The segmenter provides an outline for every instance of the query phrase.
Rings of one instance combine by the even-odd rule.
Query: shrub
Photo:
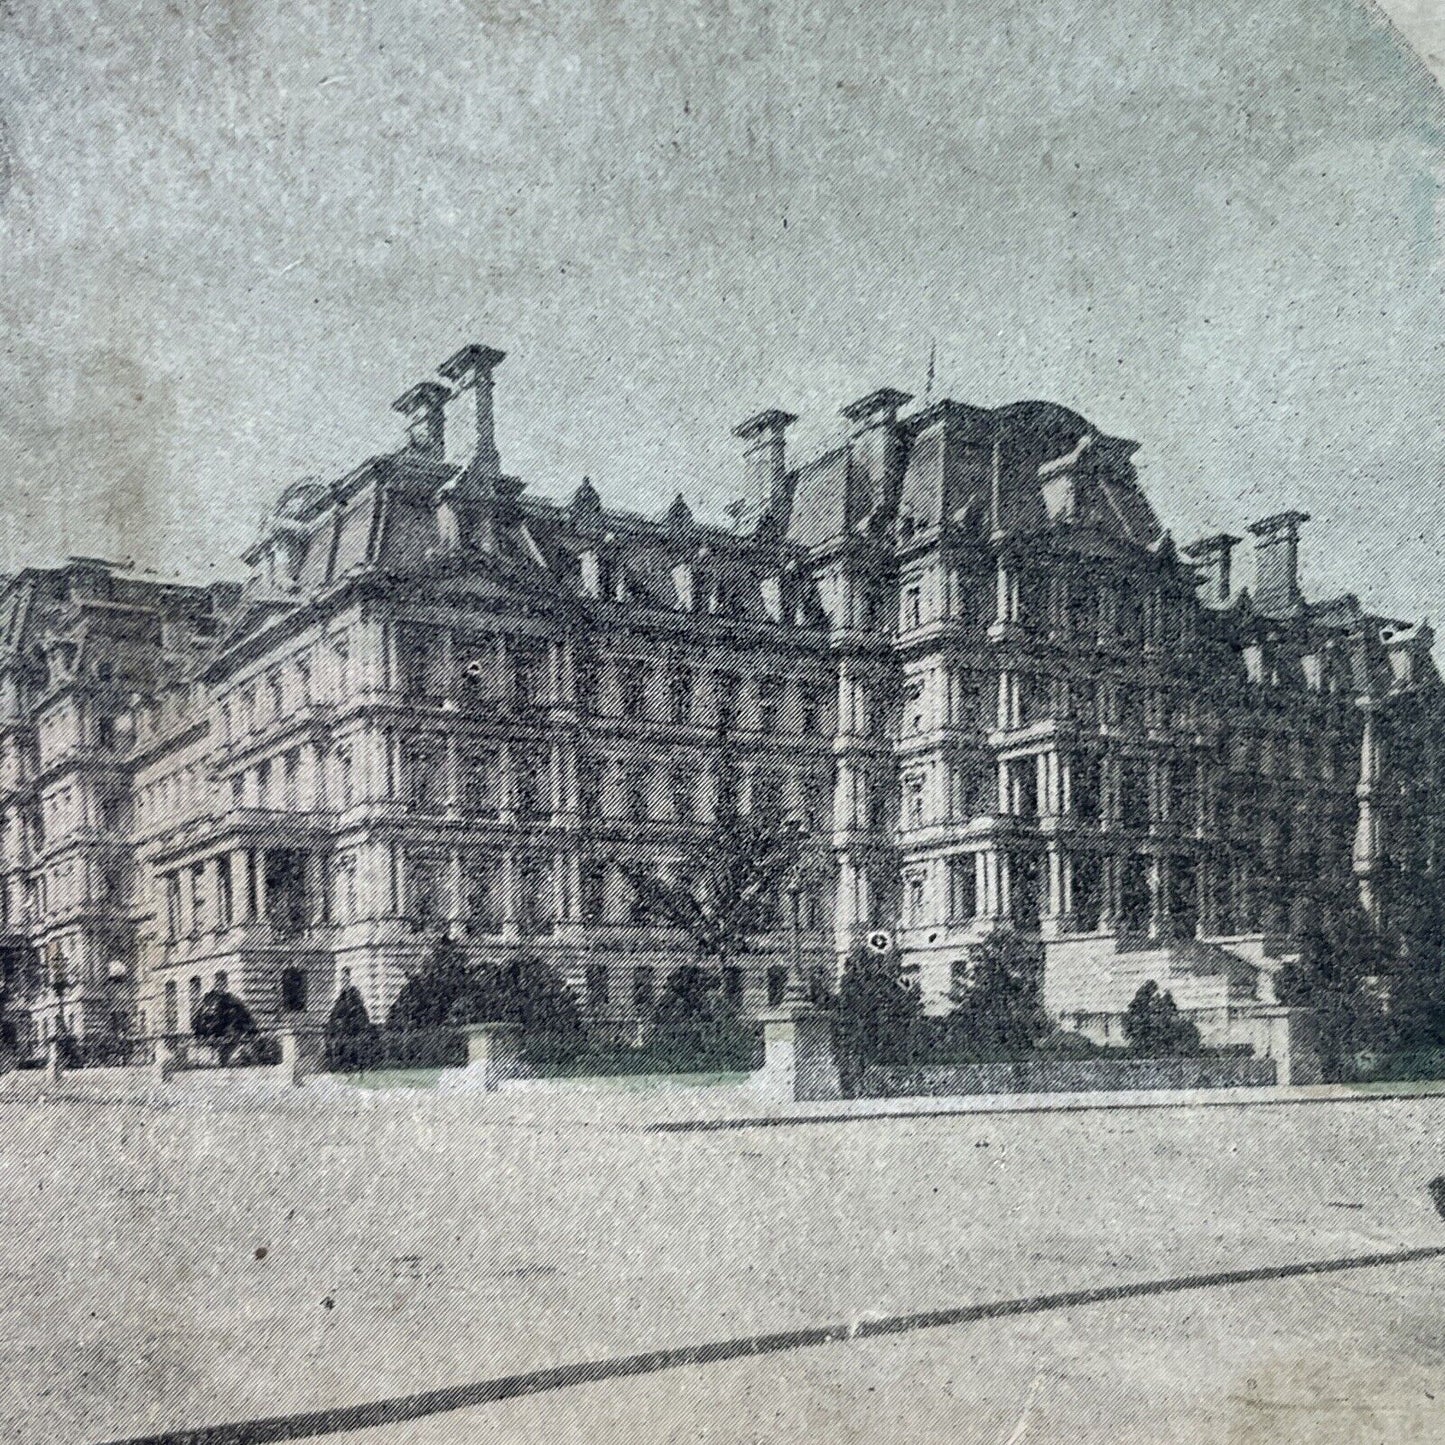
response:
[[[923,1041],[920,988],[914,971],[904,969],[895,951],[879,954],[868,948],[853,949],[840,980],[836,1006],[836,1039],[838,1056],[845,1083],[850,1089],[867,1066],[880,1063],[912,1064]]]
[[[423,1069],[461,1067],[467,1063],[467,1047],[465,1037],[456,1029],[443,1027],[426,1029],[393,1030],[389,1027],[379,1033],[374,1064],[376,1068]]]
[[[325,1039],[325,1067],[332,1072],[360,1072],[373,1064],[377,1051],[377,1030],[371,1020],[359,990],[354,985],[347,985],[338,994],[327,1021]]]
[[[255,1033],[255,1023],[245,1004],[224,988],[213,988],[203,996],[192,1018],[192,1033],[197,1041],[215,1048],[220,1062],[226,1065],[232,1052],[242,1041]]]
[[[1041,1003],[1041,990],[1044,962],[1041,946],[1027,942],[1008,930],[995,930],[975,949],[967,981],[954,992],[947,1028],[955,1052],[977,1051],[980,1055],[999,1058],[1027,1055],[1050,1031],[1050,1021]]]
[[[387,1061],[408,1067],[448,1066],[465,1062],[465,1044],[458,1027],[470,1023],[498,1021],[521,1025],[523,1057],[538,1065],[562,1064],[578,1056],[585,1041],[581,1012],[574,994],[552,968],[533,956],[501,964],[468,965],[461,945],[440,939],[425,967],[406,981],[388,1016]],[[392,1046],[391,1037],[410,1040]]]
[[[443,937],[436,941],[430,954],[420,970],[406,979],[388,1014],[388,1027],[395,1029],[431,1029],[443,1026],[451,1020],[459,1002],[472,985],[471,972],[467,965],[464,949],[456,941]]]
[[[1142,984],[1127,1008],[1123,1022],[1124,1035],[1134,1053],[1147,1057],[1170,1057],[1197,1053],[1200,1049],[1200,1035],[1197,1027],[1182,1016],[1170,992],[1161,991],[1156,981],[1150,980]]]

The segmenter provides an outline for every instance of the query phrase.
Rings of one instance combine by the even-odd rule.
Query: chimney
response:
[[[849,505],[849,523],[867,519],[874,520],[892,512],[901,482],[901,443],[897,423],[899,409],[913,398],[909,394],[890,388],[881,388],[842,408],[840,413],[850,424],[849,443],[854,477],[866,483],[867,492],[851,499]]]
[[[1288,511],[1259,520],[1250,526],[1249,531],[1258,539],[1255,546],[1255,603],[1264,614],[1276,616],[1295,615],[1301,610],[1302,604],[1298,573],[1298,549],[1300,525],[1309,519],[1308,515],[1297,511]]]
[[[408,439],[408,450],[430,461],[441,462],[444,458],[445,404],[453,395],[449,388],[433,381],[425,381],[412,387],[392,404],[393,409],[407,417]]]
[[[785,431],[798,417],[779,409],[770,409],[751,417],[734,428],[733,435],[747,444],[744,450],[744,470],[746,482],[746,499],[760,510],[767,509],[776,513],[785,502],[786,472]]]
[[[1201,600],[1206,606],[1221,607],[1229,603],[1233,591],[1232,576],[1232,552],[1242,539],[1230,534],[1222,533],[1201,538],[1184,550],[1184,555],[1193,562],[1201,576],[1202,587]]]
[[[506,352],[472,342],[440,365],[439,372],[455,385],[458,393],[470,387],[476,390],[476,443],[472,469],[477,481],[495,482],[501,478],[501,462],[496,440],[493,371],[504,360]]]

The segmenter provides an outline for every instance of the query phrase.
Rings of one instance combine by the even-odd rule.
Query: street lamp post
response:
[[[790,978],[784,1001],[791,1003],[807,1003],[811,1001],[803,976],[801,946],[800,914],[801,897],[803,889],[801,878],[795,875],[787,886],[790,912]]]

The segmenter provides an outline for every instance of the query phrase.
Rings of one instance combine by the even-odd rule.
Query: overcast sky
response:
[[[1445,617],[1439,501],[1445,477],[1445,103],[1425,64],[1361,0],[1053,0],[1048,6],[985,0],[403,0],[0,0],[0,568],[79,552],[121,555],[199,576],[230,570],[278,490],[301,474],[331,475],[402,437],[388,403],[468,339],[506,348],[498,395],[503,462],[542,494],[567,494],[587,472],[613,503],[660,510],[679,489],[717,513],[740,477],[731,424],[766,405],[800,412],[799,450],[831,439],[840,405],[881,384],[921,392],[935,340],[941,393],[983,404],[1047,396],[1142,444],[1141,477],[1180,540],[1295,505],[1307,511],[1305,577],[1317,591],[1351,588],[1382,609]],[[1438,71],[1445,29],[1438,0],[1391,0],[1389,9]]]

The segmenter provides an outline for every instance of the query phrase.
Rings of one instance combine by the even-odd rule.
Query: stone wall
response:
[[[955,1096],[1021,1093],[1057,1093],[1273,1086],[1276,1082],[1276,1065],[1274,1059],[1228,1056],[1148,1059],[1039,1059],[1010,1063],[959,1065],[931,1065],[913,1069],[872,1065],[865,1072],[860,1093],[863,1097]]]

